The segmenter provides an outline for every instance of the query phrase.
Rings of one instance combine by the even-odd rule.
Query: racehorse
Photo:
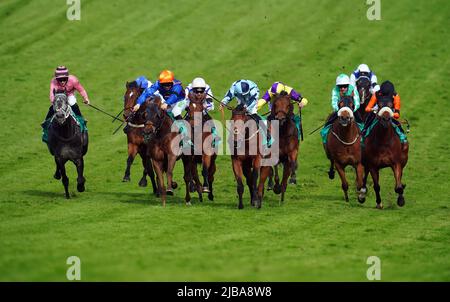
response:
[[[249,128],[244,126],[252,117],[249,114],[244,106],[241,104],[232,110],[232,116],[231,118],[234,124],[232,131],[229,137],[229,143],[232,148],[232,153],[231,157],[233,170],[237,184],[237,191],[239,200],[238,209],[244,209],[242,197],[244,191],[243,178],[245,176],[247,185],[250,191],[251,205],[260,208],[261,204],[257,192],[257,182],[261,164],[261,154],[259,151],[259,132],[254,129],[254,133],[250,133]]]
[[[359,113],[362,119],[362,121],[366,121],[365,120],[367,113],[364,111],[369,102],[372,96],[370,92],[371,84],[371,80],[366,77],[361,77],[357,82],[356,84],[357,88],[360,98],[360,106],[358,110],[357,110]]]
[[[77,188],[78,192],[85,192],[85,179],[83,175],[84,165],[83,156],[87,153],[88,147],[88,135],[86,131],[81,132],[80,123],[75,117],[68,102],[68,96],[63,92],[56,92],[53,104],[53,108],[55,113],[50,124],[48,132],[48,146],[50,153],[54,156],[56,165],[56,171],[54,175],[54,179],[61,179],[65,190],[65,198],[70,199],[69,189],[68,191],[69,180],[66,174],[65,163],[70,160],[76,165],[78,177],[77,180]]]
[[[192,159],[193,163],[193,173],[198,174],[197,167],[198,163],[202,165],[203,187],[202,189],[203,193],[208,193],[208,199],[212,201],[214,199],[213,188],[214,174],[216,170],[216,165],[215,163],[217,155],[217,147],[212,146],[213,139],[211,127],[205,127],[205,122],[212,123],[211,117],[207,114],[203,115],[203,109],[204,111],[203,103],[206,95],[199,95],[192,93],[188,94],[189,104],[186,119],[190,124],[192,133],[198,129],[201,129],[202,137],[201,143],[202,145],[202,155],[196,155],[194,154]],[[195,139],[195,133],[192,137]]]
[[[176,161],[181,157],[183,162],[184,170],[184,178],[186,186],[186,194],[185,199],[186,205],[190,205],[189,185],[193,176],[200,201],[202,201],[202,190],[200,182],[197,175],[192,175],[192,157],[183,155],[182,150],[179,146],[179,133],[175,132],[171,130],[173,122],[171,118],[161,107],[161,97],[155,96],[149,101],[144,115],[145,119],[144,137],[148,146],[147,151],[147,155],[151,161],[157,175],[158,183],[158,191],[161,195],[163,207],[166,203],[166,195],[173,195],[174,184],[173,179],[173,172]],[[167,191],[164,183],[164,173],[167,173]]]
[[[328,173],[330,179],[334,179],[334,167],[337,170],[341,179],[342,187],[346,201],[349,202],[348,193],[348,184],[345,173],[346,166],[350,165],[355,169],[358,195],[358,201],[362,203],[364,200],[366,191],[363,187],[363,180],[364,168],[361,161],[361,137],[360,130],[355,121],[353,112],[354,104],[352,96],[343,96],[338,103],[339,110],[337,113],[338,118],[332,124],[327,137],[327,142],[324,147],[327,157],[330,161],[330,169]]]
[[[297,160],[299,146],[298,131],[293,119],[293,105],[291,102],[290,96],[283,92],[277,96],[272,105],[271,114],[271,118],[279,121],[279,156],[278,163],[273,168],[275,171],[275,184],[272,190],[277,194],[281,194],[281,201],[283,203],[289,176],[296,170]],[[261,167],[261,174],[258,189],[258,197],[262,202],[265,181],[271,174],[272,167],[263,166],[265,167]],[[283,177],[281,183],[279,181],[278,172],[277,168],[279,164],[283,164]]]
[[[136,155],[139,153],[142,159],[143,168],[143,176],[139,182],[139,186],[143,187],[147,186],[147,182],[146,175],[149,175],[152,185],[154,193],[157,193],[157,187],[154,173],[152,165],[146,163],[147,157],[146,155],[147,151],[147,146],[144,142],[143,133],[143,129],[145,120],[143,116],[145,112],[145,102],[135,114],[132,109],[144,89],[139,86],[136,81],[130,82],[132,83],[126,82],[126,91],[124,95],[124,112],[123,116],[127,123],[126,129],[128,148],[128,154],[126,170],[122,182],[130,182],[130,169]]]
[[[393,114],[393,103],[391,99],[382,99],[377,101],[379,110],[376,117],[376,123],[364,141],[362,156],[365,172],[363,183],[364,188],[366,188],[366,183],[369,172],[373,180],[373,185],[376,195],[377,208],[382,210],[383,206],[381,201],[379,179],[379,170],[386,167],[390,167],[393,171],[395,179],[395,191],[398,195],[397,202],[398,206],[402,207],[405,203],[403,193],[406,186],[402,182],[402,176],[403,170],[407,163],[408,159],[409,143],[402,144],[399,137],[396,133],[392,122]]]

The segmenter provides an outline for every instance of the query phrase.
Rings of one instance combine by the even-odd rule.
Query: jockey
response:
[[[148,80],[145,76],[140,76],[135,80],[137,84],[140,88],[146,89],[152,85],[152,82]]]
[[[206,116],[210,110],[214,110],[213,95],[212,91],[210,87],[203,78],[197,76],[185,89],[185,99],[182,106],[181,111],[182,111],[189,106],[189,94],[198,94],[206,96],[203,102],[204,111],[203,109],[203,115]]]
[[[400,118],[400,114],[401,104],[400,97],[397,93],[393,84],[389,81],[386,81],[381,84],[380,90],[373,94],[365,110],[367,112],[373,114],[369,114],[366,120],[364,129],[363,130],[363,135],[367,129],[372,123],[376,115],[372,113],[374,107],[377,103],[379,99],[386,98],[392,100],[394,108],[394,113],[392,122],[404,133],[404,131],[401,126],[400,122],[397,120]]]
[[[167,70],[163,70],[159,76],[159,80],[146,89],[144,91],[138,99],[136,105],[132,108],[135,113],[145,101],[149,97],[156,95],[160,96],[163,102],[161,108],[170,112],[174,109],[176,103],[184,99],[185,95],[180,81],[176,80],[172,71]],[[179,116],[173,116],[176,118]]]
[[[281,82],[276,82],[272,84],[272,85],[258,102],[257,107],[258,111],[265,103],[269,103],[269,107],[271,110],[271,105],[276,95],[278,95],[282,92],[284,91],[289,95],[292,100],[298,102],[300,108],[303,108],[306,104],[307,106],[308,101],[307,99],[302,97],[300,93],[299,93],[291,87],[288,86]]]
[[[360,64],[355,71],[351,74],[350,78],[350,82],[355,88],[357,81],[361,78],[367,78],[371,83],[370,93],[372,94],[376,92],[380,89],[379,85],[377,83],[377,77],[370,69],[367,64]]]
[[[58,66],[55,71],[54,76],[51,81],[50,86],[49,98],[52,105],[50,107],[45,120],[47,120],[54,115],[53,105],[54,97],[54,91],[63,91],[67,94],[68,98],[68,102],[71,107],[74,114],[78,116],[82,116],[78,104],[76,103],[75,90],[79,92],[83,98],[83,102],[88,105],[90,102],[87,93],[84,88],[80,83],[77,77],[69,74],[69,70],[64,66]]]

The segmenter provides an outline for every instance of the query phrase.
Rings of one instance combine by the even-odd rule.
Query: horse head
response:
[[[126,119],[132,114],[132,109],[136,103],[136,102],[138,98],[142,93],[144,89],[140,87],[136,81],[132,81],[134,82],[127,82],[126,85],[126,91],[124,95],[124,112],[123,116],[125,120]]]
[[[145,120],[143,129],[144,135],[151,135],[157,132],[161,127],[163,123],[164,117],[164,113],[162,108],[161,110],[161,101],[159,97],[155,97],[154,101],[146,101],[148,102],[145,110],[144,117]]]
[[[293,106],[291,102],[290,96],[284,91],[277,95],[272,105],[271,115],[276,119],[280,121],[280,124],[283,124],[292,114],[293,110]]]
[[[348,126],[354,120],[354,116],[353,112],[355,105],[354,106],[354,101],[352,96],[345,96],[343,97],[342,97],[338,104],[339,109],[337,113],[339,123],[344,127]]]
[[[188,96],[189,100],[189,104],[187,110],[187,119],[191,122],[192,126],[198,126],[203,122],[202,120],[194,117],[198,116],[202,117],[204,108],[203,103],[206,97],[206,93],[196,93],[190,92]]]
[[[357,82],[356,84],[358,92],[360,96],[360,103],[363,104],[367,104],[369,101],[371,97],[370,89],[371,87],[371,82],[369,78],[367,77],[361,77]]]
[[[55,118],[57,122],[61,125],[65,122],[67,118],[70,114],[71,109],[69,104],[68,102],[68,98],[65,92],[57,91],[54,95],[53,107],[55,114]]]
[[[379,119],[383,127],[388,127],[391,123],[391,119],[393,118],[394,112],[394,108],[393,101],[391,97],[386,97],[380,96],[377,98],[377,102],[379,110],[377,114],[378,119]]]

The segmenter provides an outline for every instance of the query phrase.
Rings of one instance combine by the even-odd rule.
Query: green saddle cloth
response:
[[[46,143],[48,143],[48,131],[50,126],[53,119],[53,117],[43,121],[45,122],[41,125],[43,130],[42,131],[42,141]],[[81,116],[76,115],[72,113],[71,114],[71,115],[76,121],[80,128],[81,132],[87,132],[88,130],[85,119]]]
[[[332,124],[330,124],[326,126],[320,131],[321,139],[322,137],[322,141],[325,145],[327,142],[327,140],[328,134],[331,128]],[[364,124],[362,123],[357,123],[357,126],[360,128],[361,132],[364,127]]]
[[[402,144],[407,142],[407,136],[402,132],[398,126],[393,123],[392,124],[392,125],[396,133],[399,137]],[[364,143],[365,138],[367,138],[373,129],[376,124],[378,123],[378,119],[374,119],[374,120],[370,126],[367,129],[364,136],[361,139],[362,143]]]

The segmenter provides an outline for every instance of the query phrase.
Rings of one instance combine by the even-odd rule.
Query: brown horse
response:
[[[406,165],[408,160],[409,143],[402,144],[399,137],[396,133],[392,123],[393,113],[393,102],[390,100],[378,100],[378,106],[379,110],[376,117],[377,121],[375,125],[369,134],[365,139],[362,154],[363,163],[365,168],[365,172],[363,184],[365,189],[368,173],[372,175],[373,185],[376,195],[377,208],[382,210],[383,206],[381,201],[379,179],[379,170],[386,167],[390,167],[393,171],[395,179],[395,191],[398,195],[397,202],[398,206],[402,207],[405,203],[403,195],[406,185],[402,184],[402,177],[403,169]]]
[[[371,95],[370,91],[371,85],[371,80],[366,77],[361,77],[357,82],[356,84],[360,99],[360,106],[358,110],[357,110],[359,113],[361,117],[362,121],[364,121],[366,117],[367,113],[366,114],[365,109],[369,102],[372,95]]]
[[[350,165],[356,170],[356,179],[358,195],[358,201],[362,203],[364,200],[366,191],[363,187],[363,179],[364,169],[361,160],[361,137],[360,130],[355,121],[353,113],[354,105],[352,96],[345,96],[339,101],[338,105],[340,109],[337,113],[338,117],[332,124],[327,137],[327,142],[324,146],[325,151],[330,163],[329,178],[334,179],[334,167],[337,170],[341,179],[342,187],[346,201],[349,202],[348,193],[348,184],[345,173],[346,166]]]
[[[244,190],[243,177],[245,176],[247,185],[250,191],[251,205],[260,208],[261,204],[259,201],[257,191],[257,181],[261,163],[261,154],[258,149],[259,143],[259,138],[258,131],[244,126],[252,118],[242,104],[232,110],[232,116],[231,118],[234,124],[231,135],[229,137],[229,144],[232,149],[232,153],[231,157],[233,170],[237,184],[237,191],[239,200],[238,209],[244,209],[242,197]]]
[[[273,119],[279,122],[279,153],[278,163],[274,166],[275,172],[275,184],[273,189],[276,194],[281,194],[281,201],[283,203],[289,176],[295,171],[296,167],[299,146],[298,131],[293,119],[293,105],[291,102],[290,96],[283,92],[282,94],[278,95],[272,104],[271,115],[268,119]],[[258,188],[258,198],[262,201],[264,190],[264,185],[266,180],[272,173],[272,167],[265,166],[261,168],[261,175]],[[283,177],[280,185],[277,168],[279,164],[283,164]]]
[[[147,145],[144,143],[143,130],[145,120],[143,116],[145,112],[145,102],[136,113],[132,113],[132,109],[143,90],[135,81],[130,83],[126,82],[126,91],[124,95],[124,110],[123,117],[127,122],[126,129],[128,148],[128,154],[126,170],[122,182],[130,182],[130,172],[131,166],[137,154],[141,156],[144,169],[143,170],[143,176],[139,182],[139,186],[143,187],[147,186],[147,182],[146,175],[149,175],[152,183],[153,190],[157,195],[157,188],[155,180],[155,177],[152,165],[146,163]]]
[[[214,176],[216,169],[217,146],[214,148],[212,144],[213,140],[211,129],[213,125],[211,125],[212,121],[211,117],[207,114],[203,115],[203,109],[204,111],[203,103],[206,97],[206,93],[200,94],[191,93],[188,95],[189,101],[188,111],[186,119],[190,124],[191,128],[192,137],[194,144],[198,143],[195,140],[195,131],[199,131],[196,129],[201,129],[201,155],[196,154],[192,155],[194,173],[198,176],[197,165],[202,164],[203,187],[202,189],[203,193],[208,193],[208,199],[212,201],[214,199],[213,190],[213,186]],[[205,123],[208,123],[210,127],[205,127]]]
[[[148,103],[144,117],[145,117],[144,137],[148,145],[147,151],[147,155],[151,161],[156,172],[158,181],[158,192],[161,194],[163,207],[166,203],[166,195],[173,195],[173,172],[176,161],[181,157],[183,162],[184,170],[184,178],[186,186],[186,194],[185,201],[187,205],[190,205],[189,185],[193,175],[200,201],[202,201],[202,196],[200,180],[192,174],[192,156],[187,156],[182,154],[183,150],[180,147],[180,140],[179,133],[172,130],[173,121],[166,112],[161,107],[161,98],[155,95]],[[164,173],[167,173],[167,191],[164,183]]]

